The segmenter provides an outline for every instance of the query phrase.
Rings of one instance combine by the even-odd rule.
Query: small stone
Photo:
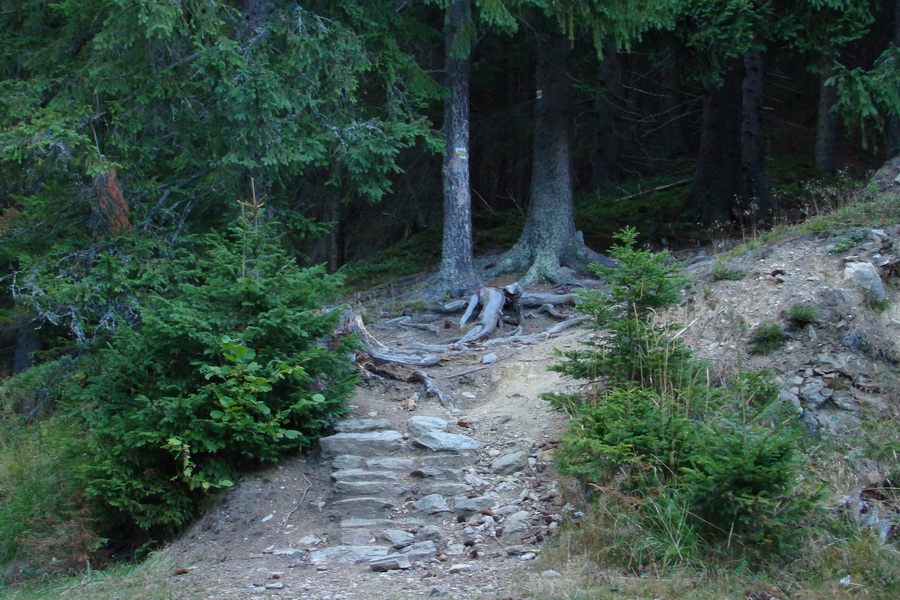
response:
[[[481,362],[486,365],[491,364],[497,361],[498,357],[496,353],[491,352],[483,356]]]
[[[274,514],[270,514],[260,520],[264,523],[273,519],[274,518]]]
[[[519,451],[506,454],[498,458],[492,462],[492,469],[494,473],[505,475],[514,473],[523,470],[527,464],[528,458],[528,454],[523,451]]]
[[[414,539],[417,541],[438,540],[442,538],[441,529],[438,527],[433,525],[429,525],[419,529],[416,533]]]
[[[284,584],[280,582],[275,582],[273,583],[269,583],[265,585],[265,589],[270,590],[279,590],[284,588]]]
[[[382,531],[381,537],[387,541],[396,549],[402,549],[412,544],[415,539],[413,535],[405,531],[393,529]]]
[[[429,593],[430,596],[435,597],[439,597],[446,596],[448,592],[442,588],[438,587],[432,587]]]
[[[489,509],[493,507],[496,501],[493,498],[485,496],[472,497],[474,498],[460,497],[456,498],[454,502],[454,511],[458,513],[472,513],[479,512],[484,509]]]
[[[444,497],[438,494],[431,494],[420,499],[412,503],[412,505],[415,512],[422,513],[430,515],[450,511],[449,507]]]
[[[541,577],[548,578],[558,578],[562,577],[560,573],[554,570],[546,570],[541,573]]]
[[[432,541],[429,540],[415,543],[403,550],[403,553],[412,560],[431,558],[437,555],[438,552],[436,544]]]
[[[476,569],[470,564],[463,563],[453,565],[449,568],[448,573],[452,574],[470,572],[474,571]]]
[[[392,570],[408,569],[412,567],[409,558],[401,554],[393,554],[387,556],[374,559],[369,561],[369,565],[372,570],[378,572],[384,572]]]

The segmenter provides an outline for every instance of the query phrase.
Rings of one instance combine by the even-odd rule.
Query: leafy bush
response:
[[[557,455],[563,471],[576,476],[596,490],[612,490],[613,495],[632,498],[622,504],[634,507],[643,536],[641,555],[664,564],[693,560],[699,553],[734,550],[775,556],[793,546],[798,534],[797,522],[812,508],[815,494],[803,487],[799,476],[798,427],[778,399],[779,386],[769,372],[741,373],[725,386],[701,389],[692,376],[700,367],[681,344],[671,340],[663,327],[652,323],[652,308],[674,303],[683,281],[664,257],[633,248],[633,235],[626,231],[620,237],[626,244],[612,250],[620,269],[597,270],[611,279],[612,289],[606,296],[596,293],[583,296],[581,306],[594,318],[594,326],[612,333],[606,341],[591,341],[592,351],[567,353],[558,370],[575,377],[603,381],[603,393],[588,399],[551,394],[544,397],[574,416]]]
[[[231,485],[237,466],[259,461],[274,461],[285,451],[308,446],[341,414],[354,382],[347,355],[348,343],[327,344],[340,314],[319,309],[324,299],[333,293],[339,281],[325,275],[321,268],[301,269],[285,254],[269,229],[242,219],[229,235],[211,234],[198,240],[201,249],[177,254],[179,279],[165,295],[157,294],[146,301],[140,328],[122,328],[116,340],[79,374],[68,395],[93,434],[90,442],[95,461],[81,471],[87,498],[115,516],[115,526],[135,527],[157,536],[173,533],[192,518],[205,491]]]

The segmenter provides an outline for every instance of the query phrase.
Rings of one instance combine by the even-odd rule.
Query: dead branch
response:
[[[683,186],[689,184],[692,180],[688,178],[647,190],[642,191],[615,199],[614,202],[618,202],[635,198]]]

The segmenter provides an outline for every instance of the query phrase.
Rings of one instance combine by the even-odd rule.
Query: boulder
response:
[[[869,302],[874,303],[878,303],[883,302],[886,298],[886,292],[885,287],[875,267],[871,263],[865,262],[850,262],[845,265],[843,276],[845,280],[849,280],[866,291]]]

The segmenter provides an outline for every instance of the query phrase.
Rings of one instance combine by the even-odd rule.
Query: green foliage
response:
[[[580,378],[602,378],[611,386],[638,384],[658,390],[665,389],[672,381],[685,382],[690,378],[689,352],[680,341],[666,337],[666,328],[652,322],[654,310],[677,303],[688,280],[678,273],[679,265],[673,261],[667,252],[657,254],[636,248],[636,230],[627,227],[616,236],[622,242],[608,251],[619,266],[611,268],[594,265],[593,270],[610,284],[609,291],[589,290],[579,296],[579,309],[591,316],[593,328],[611,331],[610,337],[601,337],[589,343],[591,351],[577,350],[564,353],[564,363],[552,369]]]
[[[339,281],[325,276],[321,268],[300,269],[284,253],[268,227],[241,220],[229,235],[209,234],[196,241],[198,247],[176,253],[179,279],[171,294],[148,298],[139,328],[123,328],[116,340],[77,376],[69,394],[77,413],[92,431],[91,452],[97,459],[81,471],[88,499],[117,516],[118,523],[133,524],[156,535],[166,535],[180,528],[196,514],[199,500],[206,491],[231,485],[237,466],[276,459],[285,451],[308,446],[341,414],[354,381],[346,356],[348,343],[327,346],[339,313],[319,310],[324,299],[334,292]]]
[[[798,303],[791,306],[784,314],[785,319],[797,325],[802,326],[819,323],[820,318],[819,313],[815,307],[811,305],[802,303]]]
[[[852,69],[839,65],[835,69],[835,76],[829,80],[838,89],[838,101],[835,109],[849,126],[854,126],[863,132],[863,146],[872,143],[874,133],[882,133],[890,119],[900,119],[900,48],[891,43],[888,48],[876,61],[874,67],[867,71],[861,68]]]
[[[103,541],[96,532],[95,524],[75,475],[91,459],[77,450],[80,433],[76,425],[59,416],[30,423],[20,428],[4,427],[0,435],[0,564],[16,563],[18,572],[0,572],[0,581],[27,574],[38,575],[84,567],[85,562]]]
[[[752,354],[765,354],[774,350],[782,346],[785,339],[784,331],[781,326],[776,323],[763,323],[756,328],[751,335],[748,342],[748,351]]]
[[[797,524],[814,506],[815,494],[800,485],[799,429],[778,398],[779,386],[770,373],[741,373],[725,386],[702,388],[692,376],[700,367],[681,344],[666,335],[666,330],[652,324],[653,309],[676,303],[683,280],[665,254],[657,255],[634,248],[634,230],[619,234],[623,243],[611,252],[619,268],[598,270],[610,280],[610,291],[602,295],[595,293],[582,297],[581,308],[590,314],[596,328],[611,331],[607,341],[592,341],[593,351],[565,353],[566,361],[555,368],[569,375],[603,383],[603,392],[588,398],[550,394],[544,397],[574,417],[557,455],[562,470],[601,490],[610,490],[629,499],[642,534],[641,555],[657,564],[690,563],[703,555],[736,551],[771,558],[794,547],[799,538]]]

